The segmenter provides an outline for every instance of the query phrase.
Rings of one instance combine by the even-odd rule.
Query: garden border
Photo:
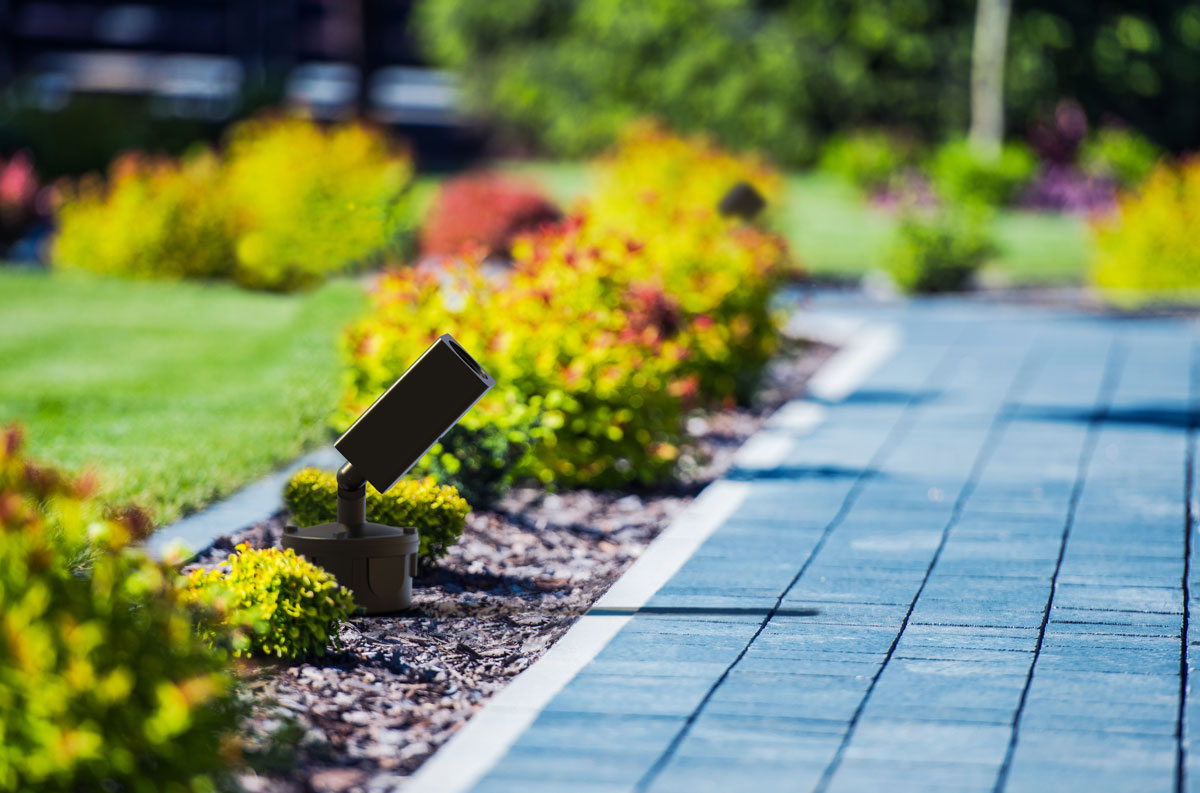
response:
[[[719,479],[704,489],[693,504],[654,541],[641,556],[548,652],[493,696],[452,739],[431,756],[405,786],[406,793],[464,793],[474,786],[501,758],[559,691],[585,667],[743,502],[750,488],[750,483]],[[797,314],[788,325],[787,334],[835,345],[840,349],[820,367],[807,386],[808,397],[789,402],[773,415],[764,428],[744,444],[734,460],[735,470],[771,469],[781,463],[797,437],[813,431],[826,417],[825,405],[843,400],[900,346],[901,332],[895,325],[839,317]]]
[[[160,559],[171,553],[182,551],[185,562],[210,545],[220,536],[232,534],[239,530],[267,520],[283,508],[283,489],[294,471],[309,466],[330,470],[338,469],[346,461],[331,445],[302,456],[283,468],[245,487],[232,496],[157,530],[146,539],[144,547],[151,556]]]

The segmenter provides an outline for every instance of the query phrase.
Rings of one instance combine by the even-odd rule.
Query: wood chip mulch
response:
[[[683,463],[684,483],[669,491],[612,493],[583,490],[555,493],[533,488],[516,488],[493,510],[471,512],[461,539],[443,560],[414,581],[414,609],[400,615],[356,618],[343,626],[337,651],[308,663],[254,665],[245,670],[244,690],[251,714],[244,723],[247,763],[237,780],[248,793],[380,793],[402,789],[405,779],[457,731],[496,691],[533,663],[609,588],[655,537],[686,509],[701,488],[728,468],[737,449],[783,403],[800,395],[808,378],[833,350],[827,346],[810,344],[792,351],[776,362],[754,408],[729,409],[689,419],[687,429],[694,446]],[[191,566],[217,564],[241,541],[258,548],[278,544],[284,521],[283,515],[216,541]]]

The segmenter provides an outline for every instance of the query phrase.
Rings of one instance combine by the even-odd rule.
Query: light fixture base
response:
[[[412,580],[417,571],[419,544],[418,532],[412,527],[400,528],[369,522],[353,527],[334,522],[299,528],[288,526],[281,539],[282,547],[291,549],[334,575],[339,583],[352,592],[356,603],[369,615],[400,611],[412,607]]]

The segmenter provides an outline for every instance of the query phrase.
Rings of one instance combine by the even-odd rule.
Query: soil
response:
[[[243,686],[250,713],[244,724],[246,767],[237,774],[240,785],[252,793],[379,793],[401,789],[409,776],[512,678],[531,665],[582,615],[688,505],[703,486],[728,468],[738,447],[783,403],[800,395],[807,380],[833,349],[811,344],[795,349],[774,364],[756,405],[694,416],[686,424],[693,445],[684,462],[682,483],[667,492],[599,492],[587,490],[553,493],[533,488],[516,488],[495,509],[471,513],[461,539],[443,560],[414,581],[413,609],[400,615],[355,618],[341,627],[338,649],[309,663],[248,665]],[[278,544],[285,518],[281,516],[217,540],[190,565],[216,565],[241,541],[258,548]]]

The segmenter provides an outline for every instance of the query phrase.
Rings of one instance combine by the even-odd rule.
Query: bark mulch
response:
[[[683,464],[683,483],[668,491],[615,493],[584,490],[555,493],[533,488],[515,488],[495,509],[471,512],[461,539],[443,560],[414,581],[414,607],[401,615],[355,618],[341,628],[339,650],[308,663],[254,665],[246,669],[244,689],[251,712],[244,724],[247,766],[237,780],[249,793],[378,793],[395,790],[499,689],[534,662],[606,591],[655,537],[686,509],[700,489],[728,468],[736,450],[783,403],[800,395],[808,378],[833,350],[810,343],[777,360],[754,408],[728,409],[689,419],[687,428],[694,447]],[[278,544],[285,519],[284,515],[219,539],[191,565],[216,565],[241,541],[258,548]]]

